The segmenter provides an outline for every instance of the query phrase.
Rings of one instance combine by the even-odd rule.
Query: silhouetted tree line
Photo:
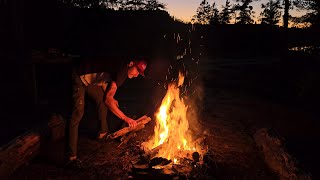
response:
[[[71,53],[90,55],[102,53],[109,54],[138,54],[160,52],[160,46],[165,47],[170,47],[167,45],[163,45],[166,38],[170,37],[172,42],[172,34],[184,31],[188,31],[190,25],[187,25],[173,19],[165,10],[165,5],[156,0],[50,0],[44,1],[38,0],[34,0],[23,4],[25,8],[17,13],[25,17],[21,22],[24,26],[17,24],[15,26],[24,28],[24,33],[16,33],[23,36],[25,45],[20,47],[28,50],[28,48],[45,49],[51,47],[55,47]],[[214,2],[211,6],[207,0],[202,0],[193,19],[193,23],[204,24],[210,24],[213,29],[209,33],[215,33],[221,31],[215,31],[219,26],[229,24],[241,24],[245,25],[254,23],[254,10],[251,4],[254,0],[227,0],[220,12]],[[275,25],[280,23],[283,9],[287,8],[286,0],[271,0],[261,6],[263,10],[260,15],[260,23],[266,25]],[[289,3],[289,8],[294,6],[300,9],[304,9],[308,11],[306,15],[300,18],[290,18],[300,23],[303,19],[314,27],[318,26],[317,24],[319,16],[319,5],[318,1],[312,0],[295,0]],[[250,32],[250,27],[246,27],[235,34],[242,36],[245,29]],[[234,38],[229,38],[229,43],[233,44],[237,43]],[[254,29],[262,29],[267,26],[262,26]],[[246,38],[251,39],[250,34],[246,35]],[[299,39],[294,37],[290,37],[292,43],[292,39]],[[208,39],[208,41],[214,41],[214,39]],[[17,31],[22,28],[16,28]],[[276,41],[276,38],[270,38]]]
[[[180,33],[187,32],[190,26],[174,19],[166,11],[161,10],[162,4],[157,4],[157,1],[147,1],[144,6],[146,9],[125,7],[118,5],[107,5],[111,8],[105,8],[101,1],[99,7],[95,8],[90,5],[91,8],[78,7],[64,2],[51,0],[52,4],[49,6],[40,1],[35,2],[32,11],[28,11],[28,23],[30,28],[27,34],[30,40],[31,47],[38,49],[46,49],[50,47],[57,48],[71,54],[78,54],[88,56],[97,55],[153,55],[160,52],[170,54],[174,54],[175,48],[169,48],[175,46],[173,37],[174,33]],[[90,1],[81,1],[81,3],[87,4]],[[74,3],[80,3],[80,1],[71,1]],[[102,2],[107,4],[107,1]]]
[[[207,0],[202,0],[192,20],[193,22],[201,24],[210,24],[214,25],[223,24],[259,24],[257,23],[272,25],[279,25],[280,20],[283,13],[283,27],[287,29],[290,22],[297,24],[297,23],[301,23],[305,28],[310,26],[315,27],[319,26],[320,20],[320,13],[319,15],[320,7],[320,1],[316,0],[270,0],[264,4],[261,4],[262,11],[258,17],[256,18],[254,8],[253,10],[252,2],[260,0],[233,0],[236,4],[231,4],[230,0],[226,0],[226,4],[222,6],[222,8],[220,12],[217,7],[215,1],[211,6]],[[290,15],[290,12],[294,7],[298,10],[302,10],[306,11],[306,14],[300,17],[294,17]],[[258,21],[254,21],[255,17]]]
[[[320,1],[316,0],[295,0],[294,3],[296,7],[302,10],[306,10],[307,12],[306,14],[293,20],[295,22],[304,23],[302,22],[307,23],[305,22],[312,24],[313,26],[320,27]]]
[[[116,10],[165,10],[165,4],[162,3],[157,0],[58,0],[62,3],[66,5],[71,7],[88,8],[102,8]]]
[[[209,33],[208,48],[211,55],[239,57],[237,56],[245,57],[268,56],[285,56],[288,49],[296,44],[303,45],[311,45],[318,48],[320,40],[315,33],[320,31],[318,27],[319,21],[319,1],[311,0],[296,0],[290,1],[270,0],[261,6],[262,10],[256,22],[255,19],[255,12],[251,3],[258,0],[234,0],[235,4],[231,4],[230,0],[226,0],[226,4],[222,6],[221,12],[218,9],[214,1],[211,6],[207,0],[202,0],[192,20],[195,23],[211,26]],[[300,10],[307,10],[306,15],[294,18],[289,15],[289,10],[294,7],[293,5]],[[292,24],[294,22],[307,25],[304,30],[298,31],[293,28],[288,29],[289,16]],[[284,14],[283,18],[283,27],[279,26],[282,14]],[[250,24],[262,24],[255,26]],[[312,30],[308,30],[309,25]],[[227,26],[227,24],[236,24]]]

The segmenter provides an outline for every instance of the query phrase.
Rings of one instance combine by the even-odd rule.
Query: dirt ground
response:
[[[261,74],[257,68],[252,68],[253,63],[255,67],[257,62],[244,61],[235,63],[232,61],[204,60],[200,67],[204,84],[203,109],[198,121],[202,126],[201,133],[206,135],[206,144],[208,145],[214,161],[211,165],[210,177],[217,179],[277,179],[276,175],[266,166],[262,152],[257,148],[252,134],[259,128],[275,128],[280,135],[286,138],[290,152],[297,157],[302,166],[312,173],[314,178],[319,177],[316,173],[314,164],[318,157],[315,153],[319,150],[311,143],[318,138],[319,125],[314,116],[304,110],[263,97],[257,96],[251,89],[268,88],[269,81],[254,75]],[[148,139],[153,133],[153,121],[141,131],[125,146],[118,148],[119,141],[110,141],[105,144],[101,144],[86,134],[80,134],[79,147],[79,156],[88,166],[88,170],[83,172],[76,172],[63,169],[62,163],[64,148],[64,140],[43,146],[43,154],[31,162],[17,170],[10,179],[128,179],[131,163],[137,155],[137,146]],[[265,83],[265,87],[260,85]]]
[[[12,175],[11,179],[110,179],[124,179],[128,178],[131,167],[130,161],[134,161],[138,153],[137,146],[142,142],[146,141],[153,131],[153,123],[149,123],[147,127],[137,134],[137,136],[133,139],[124,147],[118,148],[119,141],[115,140],[110,141],[105,144],[102,144],[82,133],[79,143],[79,156],[88,166],[88,170],[83,172],[77,172],[64,170],[62,166],[64,147],[64,140],[54,143],[45,148],[46,152],[27,165],[19,169]],[[269,171],[264,162],[259,151],[255,146],[254,141],[246,131],[245,127],[238,121],[232,121],[218,112],[212,112],[205,115],[206,119],[202,123],[205,127],[207,138],[205,142],[209,147],[211,153],[215,164],[211,164],[213,172],[212,177],[219,179],[274,179],[276,176]],[[228,110],[225,108],[224,113],[229,114]]]

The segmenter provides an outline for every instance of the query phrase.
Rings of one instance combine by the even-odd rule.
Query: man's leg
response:
[[[107,118],[106,120],[107,116],[108,109],[104,101],[104,93],[103,89],[99,86],[89,85],[86,90],[87,94],[94,100],[97,106],[98,115],[100,122],[100,129],[99,136],[101,136],[100,138],[104,137],[108,131]]]
[[[85,92],[85,86],[81,81],[80,77],[75,73],[72,74],[73,88],[73,96],[72,94],[73,104],[72,115],[71,119],[69,123],[69,143],[68,141],[69,149],[69,160],[73,160],[77,158],[77,154],[78,136],[78,132],[80,120],[82,119],[84,112],[84,108],[85,102],[84,104]]]

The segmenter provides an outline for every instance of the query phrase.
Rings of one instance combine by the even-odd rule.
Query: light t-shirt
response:
[[[86,86],[91,85],[106,84],[111,81],[111,78],[108,73],[104,72],[100,72],[102,73],[93,73],[81,75],[80,76],[81,81],[86,85]]]
[[[76,66],[76,71],[84,85],[88,86],[89,85],[98,85],[103,83],[106,84],[112,81],[116,83],[117,87],[120,87],[124,82],[127,78],[128,68],[127,64],[123,61],[116,60],[110,61],[102,59],[98,60],[83,61]]]

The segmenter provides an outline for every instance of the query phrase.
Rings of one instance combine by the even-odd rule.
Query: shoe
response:
[[[106,143],[108,139],[108,134],[107,134],[102,137],[97,136],[99,137],[97,137],[97,141],[100,143]]]
[[[69,160],[65,165],[65,169],[76,170],[76,171],[80,170],[81,171],[86,169],[83,162],[77,158],[78,159],[73,160]]]

